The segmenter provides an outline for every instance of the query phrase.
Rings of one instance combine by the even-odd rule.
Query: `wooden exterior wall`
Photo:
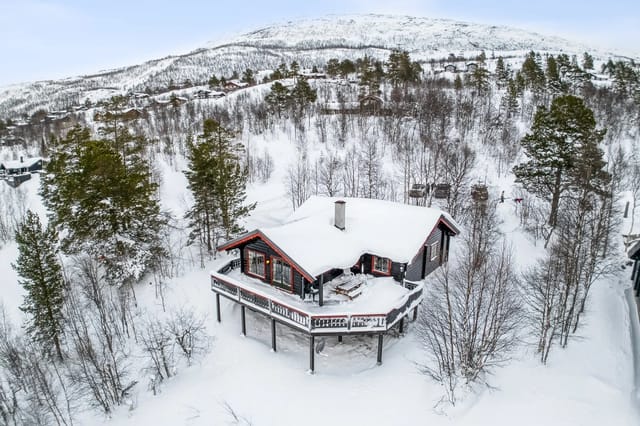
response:
[[[272,275],[272,258],[283,258],[261,239],[255,239],[240,247],[241,265],[241,271],[246,274],[255,278],[260,279],[267,284],[272,285],[271,281]],[[248,260],[247,251],[249,249],[264,254],[266,259],[269,260],[269,264],[265,265],[265,277],[264,279],[247,273]],[[293,272],[293,288],[285,289],[280,286],[275,286],[277,287],[303,297],[303,290],[309,291],[305,288],[305,279],[285,258],[283,260],[289,264]]]
[[[406,279],[412,281],[418,281],[427,276],[445,262],[447,262],[450,237],[441,224],[431,233],[419,251],[407,267],[406,275]],[[431,248],[436,242],[438,245],[438,255],[435,259],[431,260]]]

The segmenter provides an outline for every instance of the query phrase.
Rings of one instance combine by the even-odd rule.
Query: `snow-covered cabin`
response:
[[[246,335],[246,308],[263,314],[271,320],[272,350],[276,351],[276,322],[309,335],[309,371],[314,372],[314,338],[318,336],[338,336],[360,334],[376,335],[378,339],[377,362],[382,363],[383,336],[395,327],[401,335],[411,311],[414,321],[423,296],[422,279],[447,261],[450,238],[459,232],[454,220],[447,214],[439,210],[378,200],[353,198],[331,198],[314,196],[307,200],[282,225],[256,229],[222,245],[218,250],[239,251],[239,256],[211,274],[211,288],[216,298],[217,321],[221,321],[221,296],[240,304],[242,333]]]
[[[448,257],[450,238],[459,232],[454,220],[447,214],[437,209],[408,205],[380,200],[353,198],[333,198],[314,196],[301,205],[282,225],[257,229],[247,233],[219,247],[220,251],[239,249],[242,273],[258,279],[268,285],[299,295],[303,299],[310,292],[346,271],[358,272],[375,276],[390,276],[400,283],[404,279],[418,282],[445,262]]]
[[[19,160],[5,161],[0,164],[0,174],[13,175],[17,175],[27,173],[36,172],[42,170],[43,166],[43,161],[41,157],[31,157],[25,158],[21,156]]]
[[[444,71],[449,72],[455,73],[457,70],[456,66],[453,64],[446,64],[444,67]]]
[[[466,71],[469,72],[473,73],[474,72],[478,69],[478,64],[473,62],[470,62],[466,64]]]
[[[360,98],[359,101],[361,111],[372,112],[377,112],[381,111],[384,105],[384,100],[380,96],[372,95],[368,95]]]
[[[248,83],[235,79],[225,82],[225,83],[223,87],[225,91],[232,91],[248,87],[249,85]]]

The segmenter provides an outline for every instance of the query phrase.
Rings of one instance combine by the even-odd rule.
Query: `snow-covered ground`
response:
[[[306,336],[278,325],[278,352],[271,352],[269,323],[262,317],[248,311],[246,338],[240,334],[240,306],[222,299],[222,323],[216,323],[214,299],[209,287],[209,272],[229,260],[224,254],[201,269],[196,267],[170,283],[165,296],[171,306],[189,306],[207,315],[207,327],[214,339],[210,354],[193,366],[181,369],[176,376],[163,383],[159,396],[153,396],[141,382],[133,398],[135,409],[122,408],[109,420],[87,411],[77,424],[142,425],[222,425],[226,424],[291,425],[367,424],[372,425],[571,425],[640,425],[632,337],[631,311],[624,292],[629,286],[629,269],[621,270],[617,277],[594,284],[581,334],[564,350],[554,348],[547,366],[539,364],[532,348],[523,346],[511,363],[487,379],[492,387],[478,386],[455,407],[440,403],[444,391],[421,371],[420,365],[426,358],[410,322],[405,337],[391,336],[386,339],[382,366],[376,366],[376,343],[372,337],[346,337],[341,344],[334,338],[325,338],[323,350],[316,357],[316,374],[308,375],[308,341]],[[280,224],[291,212],[290,202],[284,194],[283,175],[287,158],[294,158],[294,145],[281,141],[271,141],[269,148],[276,162],[276,171],[269,182],[249,187],[249,199],[259,203],[246,228]],[[508,200],[498,206],[504,232],[512,242],[518,265],[530,264],[542,251],[519,228],[514,204]],[[17,250],[13,243],[0,249],[0,299],[14,320],[19,320],[22,292],[10,264],[16,260]],[[161,163],[163,207],[178,215],[183,214],[188,198],[184,176],[177,169]],[[160,304],[152,286],[142,285],[137,290],[141,307],[145,310],[159,309]],[[22,185],[29,207],[44,213],[37,195],[38,177]],[[244,420],[234,423],[229,407]],[[493,184],[509,189],[510,181],[497,181]],[[258,145],[268,142],[257,139]],[[625,260],[621,250],[620,263]]]

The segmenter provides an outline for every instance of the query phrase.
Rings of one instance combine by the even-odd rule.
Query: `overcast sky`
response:
[[[579,1],[575,0],[538,0],[522,2],[507,1],[437,0],[414,1],[410,0],[328,0],[311,3],[305,0],[232,1],[178,0],[0,0],[0,86],[25,81],[60,78],[133,64],[171,54],[188,52],[208,42],[256,29],[263,26],[294,19],[346,13],[385,13],[454,19],[491,24],[504,24],[586,42],[597,47],[616,48],[631,54],[640,53],[640,0]]]

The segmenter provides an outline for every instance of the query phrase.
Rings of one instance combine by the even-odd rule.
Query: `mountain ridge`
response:
[[[351,59],[367,55],[384,60],[393,49],[407,50],[415,60],[426,62],[432,60],[445,60],[451,55],[473,57],[483,50],[488,54],[522,56],[528,51],[577,54],[587,51],[598,57],[624,57],[554,36],[549,36],[502,25],[477,24],[447,19],[406,16],[366,14],[362,15],[335,15],[297,20],[268,26],[217,42],[208,42],[205,46],[180,55],[171,55],[129,66],[99,71],[95,73],[55,80],[46,80],[15,84],[0,88],[0,116],[18,113],[31,113],[40,108],[57,109],[81,103],[88,98],[96,100],[105,95],[168,87],[171,82],[191,81],[195,83],[206,82],[212,74],[230,76],[234,71],[241,72],[248,67],[256,70],[273,69],[283,62],[297,61],[304,67],[323,66],[330,57]]]

